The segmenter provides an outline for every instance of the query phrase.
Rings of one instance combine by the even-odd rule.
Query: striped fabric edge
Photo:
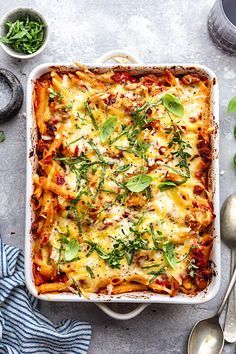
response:
[[[75,320],[64,320],[54,326],[46,317],[37,310],[37,299],[32,296],[25,287],[24,268],[24,258],[21,250],[8,245],[4,245],[0,236],[0,298],[1,302],[0,313],[0,354],[57,354],[61,353],[66,354],[86,354],[88,349],[91,338],[91,327],[88,323]]]

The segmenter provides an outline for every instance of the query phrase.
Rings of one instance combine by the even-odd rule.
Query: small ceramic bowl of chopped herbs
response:
[[[33,9],[29,8],[18,8],[9,12],[1,19],[0,26],[0,44],[4,51],[11,56],[15,58],[22,59],[28,59],[33,57],[37,55],[43,51],[47,44],[48,38],[48,26],[46,21],[44,17],[37,11]]]

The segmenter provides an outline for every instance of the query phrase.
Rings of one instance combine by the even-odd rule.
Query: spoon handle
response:
[[[228,286],[228,288],[220,306],[216,314],[216,316],[218,316],[219,317],[222,312],[225,305],[232,290],[236,281],[236,268],[235,266],[234,271],[232,277]]]
[[[236,319],[235,300],[235,295],[234,291],[232,291],[229,297],[228,304],[226,312],[225,320],[224,333],[224,338],[227,342],[232,343],[236,342]],[[232,275],[235,265],[235,254],[236,250],[232,249],[231,252],[231,275]]]

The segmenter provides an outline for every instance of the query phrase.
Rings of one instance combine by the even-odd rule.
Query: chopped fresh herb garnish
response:
[[[117,141],[123,136],[127,134],[130,130],[131,128],[128,126],[124,127],[123,126],[122,132],[115,137],[115,138],[109,141],[109,143],[110,145]]]
[[[115,128],[117,124],[117,120],[116,116],[111,116],[113,117],[108,118],[103,124],[100,131],[100,139],[102,143],[104,143],[109,139]]]
[[[233,96],[229,102],[227,112],[230,113],[236,112],[236,96],[234,96],[234,98]]]
[[[65,111],[67,112],[73,108],[73,104],[74,102],[73,101],[69,101],[69,102],[64,108]]]
[[[76,257],[79,250],[79,244],[77,240],[76,239],[72,239],[74,240],[70,240],[66,245],[65,252],[65,260],[67,261],[71,261]]]
[[[91,268],[87,265],[86,266],[86,270],[87,270],[89,274],[92,279],[95,279],[95,276]]]
[[[125,257],[126,258],[129,265],[132,263],[135,252],[141,249],[146,249],[147,241],[141,238],[140,234],[136,231],[137,235],[135,239],[133,240],[129,240],[117,239],[113,246],[113,250],[112,251],[108,253],[103,250],[99,245],[92,242],[86,241],[84,242],[88,243],[91,247],[90,251],[88,252],[87,256],[89,255],[94,251],[96,251],[100,258],[104,259],[109,265],[112,268],[120,268],[121,264],[121,260]]]
[[[101,153],[95,144],[90,140],[88,142],[89,144],[92,148],[98,157],[99,159],[100,160],[104,162],[104,159]]]
[[[143,191],[144,190],[151,184],[152,180],[151,176],[143,175],[138,175],[133,177],[132,177],[127,181],[125,185],[131,192],[135,192],[138,193]]]
[[[162,182],[158,185],[159,190],[162,192],[166,190],[177,186],[177,184],[176,183],[172,181],[167,180]]]
[[[68,146],[69,146],[74,143],[84,138],[83,136],[82,136],[78,138],[69,143]]]
[[[25,16],[13,22],[8,20],[5,25],[8,30],[7,35],[0,37],[0,42],[1,42],[9,46],[19,53],[31,54],[36,52],[42,45],[44,40],[44,25],[42,21],[38,18],[32,19],[28,16]]]
[[[146,124],[150,123],[150,120],[148,120],[147,114],[150,108],[156,106],[162,102],[160,101],[161,102],[149,101],[142,106],[140,107],[137,106],[132,114],[133,119],[134,123],[134,127],[138,127],[142,129]]]
[[[62,243],[61,243],[58,256],[57,267],[57,274],[60,275],[60,269],[61,259],[62,247]]]
[[[88,102],[86,101],[85,100],[84,106],[85,112],[87,112],[91,119],[93,125],[96,130],[99,130],[99,128],[96,121],[92,111],[90,107]]]
[[[177,97],[169,93],[167,93],[162,96],[162,102],[166,109],[171,113],[179,117],[182,117],[184,114],[184,108],[183,106]]]
[[[150,231],[152,238],[154,246],[156,249],[159,249],[159,245],[157,240],[156,237],[153,225],[154,224],[150,223]]]
[[[81,292],[78,285],[73,277],[71,278],[72,280],[74,285],[76,290],[77,290],[78,295],[81,296]]]
[[[131,167],[133,165],[129,164],[125,164],[127,165],[123,165],[117,168],[118,169],[114,172],[117,173],[122,173],[128,171]]]
[[[188,266],[189,274],[192,278],[193,277],[195,276],[196,271],[199,267],[195,265],[195,261],[196,260],[192,259],[189,264]]]
[[[236,139],[236,125],[234,128],[234,136]]]
[[[171,241],[170,241],[165,245],[163,246],[163,250],[167,261],[172,268],[174,268],[176,267],[178,262],[175,254],[175,250],[173,245]]]
[[[80,235],[82,232],[80,219],[76,208],[74,205],[71,205],[70,208],[71,211],[73,211],[74,216],[77,222],[78,227]]]
[[[63,99],[63,97],[61,93],[62,92],[56,91],[52,88],[50,88],[48,89],[49,93],[49,99],[53,101],[56,97],[60,103]]]
[[[165,269],[163,268],[159,269],[161,270],[154,272],[156,271],[152,271],[147,274],[152,275],[154,276],[149,280],[149,283],[151,283],[160,275],[165,274]]]
[[[236,168],[236,154],[235,152],[234,159],[234,165]]]
[[[5,142],[6,137],[5,139],[5,135],[3,131],[0,131],[0,142],[1,144],[4,140]]]
[[[188,178],[190,177],[190,172],[189,167],[188,160],[191,156],[189,152],[185,150],[187,149],[191,149],[191,147],[189,143],[184,140],[183,140],[181,131],[177,125],[173,125],[174,131],[172,139],[169,143],[168,145],[170,148],[175,147],[177,148],[176,151],[172,152],[172,155],[176,157],[179,161],[176,166],[186,171],[186,174],[185,174],[181,172],[183,177]]]
[[[76,204],[77,204],[83,194],[84,194],[88,195],[88,191],[85,189],[81,189],[78,194],[76,198],[70,202],[75,205]]]

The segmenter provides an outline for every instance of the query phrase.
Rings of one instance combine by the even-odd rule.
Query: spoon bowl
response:
[[[207,319],[199,321],[193,328],[190,334],[188,345],[188,353],[195,354],[220,354],[222,351],[224,343],[224,339],[223,332],[220,326],[219,321],[219,316],[214,316],[214,317]]]
[[[236,194],[233,194],[227,198],[223,204],[221,210],[221,235],[225,243],[231,248],[236,248],[236,216],[235,218],[236,212]]]

